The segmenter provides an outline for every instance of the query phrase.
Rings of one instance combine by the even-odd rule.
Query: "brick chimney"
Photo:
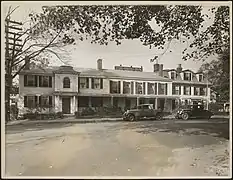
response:
[[[163,64],[160,64],[159,69],[159,76],[163,76]]]
[[[97,68],[98,70],[102,70],[102,59],[98,59],[97,62]]]
[[[27,70],[31,69],[30,68],[30,60],[26,55],[25,60],[25,65],[24,69]]]
[[[160,72],[159,71],[160,64],[156,63],[155,65],[154,63],[154,72],[156,73]]]
[[[182,68],[181,64],[178,64],[177,71],[177,73],[181,73],[182,72]]]

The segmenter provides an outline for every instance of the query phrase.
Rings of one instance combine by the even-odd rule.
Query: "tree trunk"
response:
[[[5,81],[6,79],[5,84],[5,122],[9,122],[10,120],[11,107],[10,106],[10,97],[12,85],[12,79],[11,75],[7,75],[6,73],[5,78],[6,78]]]

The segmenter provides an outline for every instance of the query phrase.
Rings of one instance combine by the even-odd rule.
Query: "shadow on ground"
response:
[[[132,129],[136,129],[136,132],[143,133],[143,134],[156,132],[177,133],[185,135],[210,135],[227,139],[229,139],[229,122],[227,121],[222,121],[220,124],[219,121],[205,122],[197,122],[193,121],[185,122],[179,122],[173,121],[161,123],[150,121],[143,121],[145,122],[140,121],[140,122],[129,123],[123,128]]]
[[[43,124],[37,123],[39,124],[29,124],[25,125],[21,124],[15,125],[6,126],[6,134],[11,134],[20,133],[28,131],[38,131],[48,129],[52,129],[63,128],[72,126],[72,123],[53,123]]]

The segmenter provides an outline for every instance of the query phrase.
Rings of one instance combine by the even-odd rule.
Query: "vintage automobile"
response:
[[[205,110],[203,105],[188,105],[188,106],[181,108],[177,111],[175,118],[177,119],[181,119],[186,120],[194,118],[201,118],[210,119],[213,114],[213,113],[207,110]]]
[[[132,121],[142,119],[146,119],[150,118],[151,119],[153,118],[157,120],[162,120],[163,116],[162,110],[158,109],[159,110],[153,109],[153,104],[140,104],[142,105],[138,105],[136,108],[128,110],[123,114],[123,120],[127,120]]]

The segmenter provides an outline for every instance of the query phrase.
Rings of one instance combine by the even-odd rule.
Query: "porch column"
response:
[[[76,111],[79,111],[78,105],[79,107],[78,100],[78,96],[76,96]]]
[[[113,96],[111,96],[111,106],[113,106]]]
[[[120,84],[121,84],[120,87],[120,94],[123,94],[123,81],[121,79]]]
[[[194,94],[194,86],[191,86],[191,96],[195,95]]]
[[[60,99],[58,95],[55,95],[54,98],[55,98],[54,105],[55,112],[59,112],[60,110],[60,104],[59,99]]]
[[[76,109],[76,97],[74,95],[72,99],[73,101],[73,109],[72,107],[73,111],[73,112],[70,113],[75,113]]]
[[[138,107],[139,103],[139,97],[137,97],[137,102],[136,104]]]
[[[133,81],[134,85],[134,89],[133,93],[135,96],[136,92],[136,81]]]
[[[145,82],[145,95],[148,95],[148,82]]]
[[[91,107],[92,107],[91,98],[91,96],[89,96],[88,99],[88,106]]]
[[[158,109],[158,98],[155,98],[155,109]]]

